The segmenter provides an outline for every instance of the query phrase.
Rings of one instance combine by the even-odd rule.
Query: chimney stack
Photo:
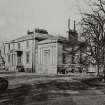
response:
[[[68,31],[70,31],[70,17],[68,20]]]
[[[34,34],[34,32],[29,30],[27,32],[28,35]]]
[[[74,22],[74,33],[76,30],[75,23],[75,19]]]

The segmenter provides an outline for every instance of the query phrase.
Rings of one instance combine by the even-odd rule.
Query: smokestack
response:
[[[68,31],[70,31],[70,17],[68,20]]]
[[[75,23],[75,19],[74,22],[74,33],[76,30]]]

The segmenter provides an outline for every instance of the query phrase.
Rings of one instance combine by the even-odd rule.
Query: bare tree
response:
[[[93,6],[91,13],[85,13],[81,15],[83,15],[82,18],[81,22],[82,30],[82,35],[85,39],[86,45],[87,43],[87,49],[88,47],[87,53],[88,57],[91,57],[92,58],[94,62],[91,63],[95,63],[97,65],[98,69],[97,75],[99,76],[100,74],[100,65],[103,66],[104,66],[105,56],[105,1],[100,0],[96,0],[98,1],[94,3]]]

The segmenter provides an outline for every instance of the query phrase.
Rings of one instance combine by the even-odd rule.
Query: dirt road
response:
[[[72,78],[72,76],[52,76],[44,75],[46,76],[40,75],[26,74],[26,75],[23,73],[18,74],[12,73],[14,74],[3,74],[2,76],[9,80],[9,86],[7,91],[4,93],[0,95],[0,105],[105,105],[105,86],[104,84],[100,84],[96,83],[99,85],[94,84],[94,81],[92,81],[93,86],[90,84],[88,83],[92,83],[90,81],[85,83],[86,82],[83,82],[78,79]]]

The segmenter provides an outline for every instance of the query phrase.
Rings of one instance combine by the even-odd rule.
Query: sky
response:
[[[48,30],[49,33],[55,35],[61,35],[66,36],[66,32],[68,29],[68,18],[70,18],[71,22],[71,29],[73,26],[73,20],[76,20],[76,24],[78,24],[78,22],[80,19],[80,10],[88,9],[87,8],[87,0],[0,0],[0,41],[10,40],[18,37],[26,35],[28,29],[29,30],[35,30],[35,28],[40,28]]]

